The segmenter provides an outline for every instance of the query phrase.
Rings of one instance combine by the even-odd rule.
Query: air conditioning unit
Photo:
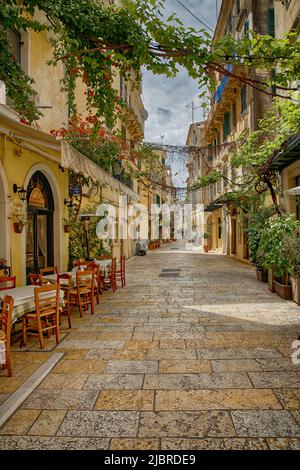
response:
[[[0,104],[4,104],[5,106],[6,102],[6,89],[5,84],[4,82],[0,80]]]

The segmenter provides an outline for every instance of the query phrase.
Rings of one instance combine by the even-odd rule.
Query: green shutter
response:
[[[226,112],[224,115],[223,135],[223,140],[227,139],[226,138],[230,133],[230,112]]]
[[[275,21],[274,8],[269,8],[268,11],[268,34],[273,37],[275,37]]]
[[[248,35],[249,27],[249,20],[246,20],[244,23],[244,36],[246,37]]]
[[[247,90],[246,85],[243,85],[241,89],[241,112],[244,113],[246,111],[247,107]]]

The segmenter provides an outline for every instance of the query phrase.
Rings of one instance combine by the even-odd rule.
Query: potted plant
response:
[[[290,215],[284,215],[272,217],[269,222],[265,227],[262,233],[257,254],[263,267],[266,269],[271,269],[273,273],[274,279],[275,290],[278,295],[287,300],[291,300],[292,296],[292,291],[290,281],[290,276],[293,272],[292,266],[290,261],[288,258],[284,249],[286,235],[291,234],[299,227],[299,222],[294,220],[293,215],[289,214]]]
[[[208,242],[209,234],[205,232],[203,236],[204,240],[203,249],[204,247],[204,251],[206,254],[209,250],[209,247]]]
[[[66,233],[70,233],[72,229],[72,226],[69,220],[67,219],[63,219],[64,228],[64,232]]]
[[[27,220],[25,216],[23,215],[19,215],[15,217],[15,222],[13,222],[14,232],[19,234],[23,232],[23,229],[27,222]]]
[[[248,215],[247,220],[247,224],[244,229],[247,234],[248,240],[249,256],[251,264],[255,266],[256,270],[256,277],[258,281],[264,282],[268,282],[269,278],[268,274],[268,270],[265,269],[262,264],[263,258],[258,256],[258,250],[261,237],[265,227],[270,217],[274,212],[274,207],[264,207],[262,206],[253,211]],[[272,289],[272,282],[270,286]]]
[[[292,291],[292,300],[298,304],[296,305],[300,305],[300,228],[291,234],[286,234],[284,238],[284,244],[283,251],[289,262],[291,266],[292,272],[290,278],[291,285]]]

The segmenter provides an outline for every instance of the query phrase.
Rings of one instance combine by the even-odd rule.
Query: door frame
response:
[[[54,247],[54,264],[61,271],[62,261],[62,206],[64,197],[61,193],[61,191],[55,176],[47,165],[43,163],[39,163],[32,166],[28,172],[24,180],[24,188],[27,189],[30,180],[34,173],[38,171],[42,172],[49,182],[52,192],[54,203],[53,221]],[[23,277],[22,281],[24,286],[26,283],[26,232],[24,229],[21,235],[22,239],[21,242],[22,246],[21,253],[21,261],[23,268]]]

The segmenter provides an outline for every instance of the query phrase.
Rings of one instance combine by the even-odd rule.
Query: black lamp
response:
[[[22,186],[23,187],[18,187],[16,183],[15,185],[14,183],[13,188],[14,193],[18,193],[20,200],[24,202],[27,198],[27,190]]]
[[[80,214],[80,219],[85,225],[85,232],[86,250],[86,256],[85,260],[88,261],[93,261],[93,258],[90,257],[89,250],[89,245],[88,232],[88,228],[90,219],[93,214],[82,214],[81,216]]]

